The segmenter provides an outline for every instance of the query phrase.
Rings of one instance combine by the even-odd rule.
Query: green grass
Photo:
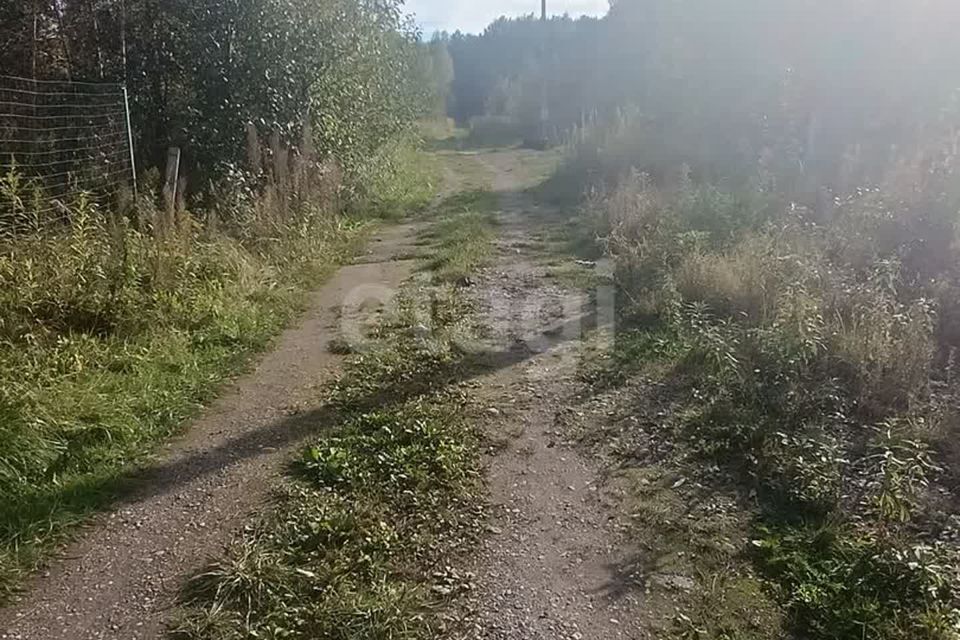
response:
[[[685,640],[769,640],[780,637],[783,615],[761,580],[744,559],[737,543],[749,532],[749,521],[731,507],[736,503],[729,492],[696,486],[690,471],[665,462],[613,471],[617,483],[626,489],[623,507],[630,516],[630,539],[636,554],[631,563],[646,580],[645,609],[648,617],[661,631],[650,635],[663,638],[675,637]]]
[[[547,265],[547,276],[562,285],[575,290],[592,291],[602,285],[610,285],[610,279],[597,272],[596,266],[580,263],[569,257],[561,262],[551,261]]]
[[[244,369],[251,355],[267,347],[274,336],[302,309],[303,294],[357,247],[365,227],[357,225],[333,232],[322,242],[323,256],[315,255],[305,271],[271,272],[269,276],[222,281],[199,292],[190,302],[213,312],[195,309],[184,317],[160,309],[154,311],[155,320],[137,331],[98,336],[80,332],[58,333],[32,344],[0,345],[0,444],[4,453],[0,463],[0,599],[9,596],[59,542],[92,513],[107,506],[127,489],[124,479],[131,465],[147,461],[154,445],[172,434],[215,394],[221,382]]]
[[[426,149],[434,152],[457,152],[468,146],[469,130],[455,127],[452,121],[421,123],[421,133],[427,141]]]
[[[463,151],[461,152],[445,152],[437,154],[437,158],[442,161],[449,171],[450,175],[456,179],[455,189],[457,194],[464,194],[474,191],[491,190],[495,173],[482,161],[481,151]]]
[[[956,612],[950,610],[955,584],[949,557],[935,548],[919,545],[903,554],[887,541],[873,537],[848,525],[831,523],[796,526],[782,523],[759,526],[756,556],[758,564],[776,587],[774,591],[787,606],[794,628],[801,629],[808,637],[850,639],[867,638],[931,640],[954,639],[958,634]]]
[[[367,175],[361,178],[366,195],[362,202],[362,211],[364,215],[372,214],[385,219],[394,219],[425,210],[436,195],[442,177],[440,164],[435,155],[422,152],[422,142],[404,139],[381,150],[365,170]]]
[[[448,199],[442,204],[440,217],[425,236],[432,244],[428,266],[438,279],[448,282],[459,281],[486,263],[491,256],[495,235],[497,195],[485,189],[460,194]]]
[[[564,165],[542,194],[572,201],[577,195],[550,189],[578,183],[599,186],[582,206],[582,238],[599,237],[615,269],[621,313],[616,347],[588,378],[600,394],[622,384],[645,395],[672,394],[659,416],[647,416],[639,402],[626,408],[658,426],[628,428],[613,437],[675,454],[671,462],[689,472],[713,467],[712,485],[734,484],[751,527],[741,550],[784,613],[781,635],[821,640],[955,640],[960,634],[959,563],[950,528],[943,527],[955,489],[939,470],[953,462],[932,443],[954,429],[954,421],[939,418],[954,403],[951,344],[941,328],[951,322],[950,307],[929,304],[954,285],[936,282],[940,274],[908,256],[920,232],[940,233],[936,224],[911,226],[909,212],[889,206],[882,226],[872,220],[878,203],[899,202],[896,191],[873,197],[851,196],[830,219],[804,225],[783,216],[782,195],[686,175],[677,183],[637,173],[603,184],[599,159]],[[733,637],[717,631],[688,614],[687,637]]]
[[[417,129],[419,133],[428,143],[427,148],[433,150],[429,143],[434,141],[443,142],[452,138],[459,138],[467,135],[467,131],[456,127],[456,123],[452,118],[444,117],[431,117],[420,120],[417,124]]]
[[[473,501],[479,474],[472,431],[464,426],[455,401],[418,399],[344,418],[340,425],[306,450],[275,509],[222,560],[212,564],[190,582],[184,594],[188,609],[173,636],[222,640],[261,637],[369,639],[374,638],[424,638],[430,634],[429,610],[458,588],[454,575],[438,575],[444,555],[453,547],[465,548],[475,540],[477,510]]]

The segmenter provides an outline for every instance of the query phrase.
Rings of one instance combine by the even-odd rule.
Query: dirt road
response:
[[[586,292],[559,284],[549,276],[547,245],[563,219],[543,208],[525,191],[530,179],[528,164],[537,158],[529,152],[513,151],[488,154],[483,158],[495,175],[494,186],[500,198],[500,228],[495,265],[478,279],[478,295],[485,301],[496,340],[524,353],[515,363],[479,380],[474,399],[490,416],[489,435],[505,446],[489,460],[490,497],[494,516],[489,525],[490,537],[469,569],[476,577],[477,589],[460,613],[460,637],[499,640],[534,640],[646,638],[639,624],[641,603],[621,568],[629,565],[629,544],[616,507],[617,498],[606,490],[599,465],[565,441],[562,416],[572,408],[583,386],[577,380],[582,333],[596,323]]]
[[[416,262],[400,258],[412,254],[417,228],[409,225],[389,227],[371,242],[371,251],[349,266],[342,267],[331,280],[311,297],[310,309],[299,325],[282,334],[274,350],[248,375],[242,378],[185,431],[185,436],[169,446],[160,463],[135,477],[137,489],[115,511],[99,518],[56,560],[45,574],[32,581],[25,597],[0,614],[0,639],[31,640],[155,639],[163,635],[166,615],[184,578],[219,551],[268,496],[279,469],[306,435],[310,421],[298,419],[309,414],[318,395],[315,388],[330,378],[340,362],[328,349],[331,340],[340,335],[340,308],[349,293],[371,287],[381,291],[395,290],[412,272]]]
[[[472,279],[470,295],[478,297],[493,341],[491,353],[505,355],[505,362],[474,382],[471,392],[477,413],[486,417],[490,440],[502,444],[488,459],[491,519],[485,544],[463,569],[475,575],[476,588],[448,615],[455,638],[503,640],[647,638],[641,624],[643,604],[627,571],[631,551],[615,495],[606,486],[599,463],[579,451],[564,437],[564,416],[575,410],[582,387],[577,378],[582,331],[597,323],[588,292],[552,279],[547,262],[559,256],[547,247],[561,220],[526,193],[542,155],[514,150],[478,155],[490,174],[500,202],[494,265]],[[364,286],[395,289],[412,274],[415,262],[399,258],[414,252],[416,228],[405,226],[389,228],[373,243],[374,251],[354,265],[343,268],[315,295],[303,323],[283,334],[276,349],[202,416],[139,481],[139,490],[114,512],[97,520],[30,589],[22,601],[0,615],[0,640],[160,639],[175,597],[186,576],[217,552],[266,500],[279,469],[315,421],[316,390],[340,365],[327,346],[339,333],[340,307],[348,293]]]

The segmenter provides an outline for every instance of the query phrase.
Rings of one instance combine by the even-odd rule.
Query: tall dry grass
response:
[[[616,133],[577,141],[561,174],[573,170],[597,177],[583,216],[617,266],[617,278],[629,310],[656,315],[695,365],[677,368],[695,379],[695,400],[681,431],[698,453],[744,476],[760,506],[758,540],[761,568],[781,585],[800,631],[808,637],[833,638],[826,629],[871,629],[874,638],[954,640],[958,629],[960,594],[955,588],[960,550],[949,524],[959,497],[957,448],[948,444],[960,433],[956,407],[960,394],[955,372],[960,322],[956,294],[960,289],[960,204],[953,159],[936,150],[925,161],[895,162],[882,182],[811,205],[792,199],[791,180],[778,180],[761,165],[753,178],[718,178],[662,163],[648,171],[649,148],[634,158],[645,171],[635,170],[618,150],[631,139]],[[838,588],[836,577],[858,571],[862,582]]]

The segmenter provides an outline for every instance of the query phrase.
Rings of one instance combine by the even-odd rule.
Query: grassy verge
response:
[[[781,413],[736,394],[743,382],[722,370],[730,361],[716,358],[717,337],[702,327],[694,333],[666,322],[621,332],[614,350],[595,363],[586,376],[597,394],[608,394],[628,419],[583,433],[584,440],[612,448],[614,456],[627,462],[628,507],[637,526],[634,535],[660,572],[691,577],[692,591],[671,601],[679,606],[671,634],[684,639],[755,639],[793,637],[852,640],[866,638],[951,640],[956,637],[955,584],[956,565],[946,546],[924,542],[921,533],[892,522],[879,529],[862,515],[842,513],[825,498],[837,468],[849,463],[825,455],[823,442],[791,435]],[[910,463],[909,449],[901,440],[871,454],[897,465]],[[759,444],[756,431],[767,421],[775,421],[776,443]]]
[[[217,310],[192,324],[158,311],[161,321],[132,334],[100,336],[71,332],[21,348],[8,345],[3,349],[0,385],[2,389],[3,499],[0,511],[0,593],[9,594],[70,528],[123,492],[123,476],[129,465],[146,459],[155,443],[167,437],[214,394],[221,381],[243,369],[251,354],[263,349],[302,306],[302,293],[350,253],[363,234],[363,227],[355,225],[331,232],[321,244],[325,257],[311,265],[310,274],[265,274],[251,264],[251,280],[232,279],[211,287],[190,302]]]
[[[266,198],[238,206],[229,228],[202,228],[187,214],[168,230],[139,229],[125,219],[88,206],[70,211],[70,225],[4,238],[0,247],[0,552],[0,601],[7,599],[74,527],[124,493],[129,468],[148,459],[155,445],[171,435],[217,391],[221,382],[244,369],[252,354],[262,350],[301,309],[307,292],[356,250],[371,227],[368,217],[344,217],[325,207],[305,203],[280,215]],[[396,174],[396,191],[421,195],[392,200],[390,207],[419,207],[426,201],[423,173]],[[140,203],[142,219],[158,219],[149,202]]]
[[[435,155],[423,152],[421,148],[424,144],[407,138],[384,147],[367,165],[359,180],[364,186],[364,197],[361,201],[361,213],[385,219],[396,219],[414,211],[423,210],[436,195],[442,178],[440,166]]]
[[[333,423],[296,461],[273,509],[235,545],[226,558],[205,569],[184,590],[184,615],[172,634],[177,638],[221,640],[259,637],[360,639],[433,637],[438,624],[430,612],[468,586],[466,579],[447,567],[448,558],[475,545],[482,510],[478,436],[464,417],[463,396],[456,384],[465,360],[454,344],[472,329],[465,324],[470,312],[457,290],[445,285],[435,289],[406,289],[399,315],[380,326],[374,350],[354,356],[326,404],[333,416],[318,431]],[[426,300],[431,310],[431,335],[417,334]]]
[[[617,401],[631,420],[595,437],[629,468],[650,451],[670,452],[662,458],[644,459],[643,473],[623,473],[632,497],[631,511],[645,569],[662,582],[668,632],[679,637],[756,640],[797,636],[815,639],[950,640],[957,638],[957,554],[936,538],[946,532],[927,502],[938,475],[926,425],[932,421],[919,399],[927,381],[931,319],[927,306],[890,297],[891,280],[857,282],[853,273],[840,275],[802,257],[819,238],[790,228],[768,237],[748,229],[742,202],[718,190],[687,185],[677,200],[641,181],[592,204],[596,217],[570,229],[567,250],[576,251],[585,235],[604,237],[621,285],[621,332],[604,365],[588,375],[596,393],[626,389]],[[550,273],[562,282],[585,289],[595,284],[591,267],[565,258]]]
[[[496,218],[497,196],[490,191],[480,190],[456,195],[443,202],[440,209],[440,218],[424,238],[433,243],[428,267],[440,281],[451,282],[460,281],[485,263],[491,254]]]
[[[620,331],[603,367],[588,376],[598,394],[624,389],[623,410],[632,419],[603,434],[626,464],[660,467],[676,481],[648,500],[654,505],[697,504],[696,486],[734,497],[726,513],[738,523],[726,533],[690,532],[696,542],[683,552],[700,560],[682,568],[705,600],[688,599],[675,631],[687,638],[803,637],[813,640],[954,640],[960,636],[960,548],[957,544],[955,450],[941,444],[957,432],[953,331],[956,308],[942,296],[956,287],[956,274],[942,268],[949,251],[918,253],[916,235],[943,233],[938,220],[911,221],[912,206],[890,187],[845,199],[829,221],[805,218],[768,191],[697,182],[685,173],[671,183],[635,172],[587,199],[581,223],[614,263],[620,292]],[[757,588],[783,611],[783,616],[767,616],[768,606],[758,606],[759,618],[781,622],[750,627],[732,623],[746,617],[723,609],[727,591],[714,588],[729,573]],[[733,541],[734,547],[719,565],[696,547],[711,539]],[[696,522],[710,522],[711,515],[693,512]],[[873,217],[880,206],[886,215],[880,223]],[[929,197],[915,191],[921,209]],[[645,494],[650,484],[638,484],[635,493]],[[654,402],[660,408],[652,416],[645,407]],[[640,519],[655,528],[656,518]]]
[[[431,213],[434,218],[429,226],[422,232],[418,241],[421,256],[425,259],[424,268],[439,282],[452,283],[463,282],[468,276],[486,263],[492,253],[497,221],[498,196],[490,188],[493,177],[490,170],[473,154],[455,153],[440,153],[435,156],[438,162],[442,159],[451,180],[454,192],[436,204]]]

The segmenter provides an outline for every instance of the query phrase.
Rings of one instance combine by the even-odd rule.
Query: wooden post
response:
[[[162,193],[166,209],[165,231],[172,231],[175,225],[176,216],[177,190],[179,179],[181,152],[179,148],[175,147],[170,147],[167,153],[167,157],[165,179]]]
[[[246,126],[246,139],[247,153],[248,169],[256,179],[262,175],[263,168],[261,148],[259,135],[256,126],[250,121]]]

